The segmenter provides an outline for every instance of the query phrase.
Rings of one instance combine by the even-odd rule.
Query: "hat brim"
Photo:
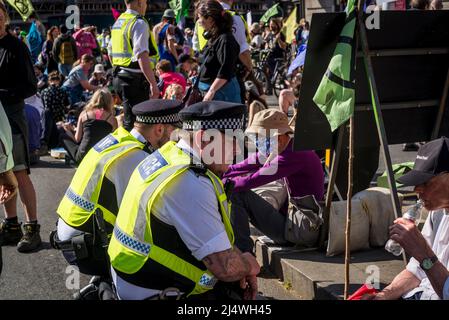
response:
[[[397,179],[397,183],[398,182],[404,186],[417,186],[423,184],[427,182],[435,176],[434,174],[424,172],[420,171],[413,170],[409,171],[409,172]]]
[[[270,128],[261,127],[261,126],[252,125],[246,129],[246,133],[263,134],[265,134]],[[275,128],[278,131],[273,135],[276,136],[277,136],[285,134],[292,134],[294,133],[294,129],[292,127],[288,126],[287,127]]]

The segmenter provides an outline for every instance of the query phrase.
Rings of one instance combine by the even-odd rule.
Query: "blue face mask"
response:
[[[274,151],[272,150],[276,150],[277,143],[277,139],[275,138],[261,137],[256,137],[255,135],[251,135],[250,138],[255,145],[257,149],[259,152],[267,157]]]

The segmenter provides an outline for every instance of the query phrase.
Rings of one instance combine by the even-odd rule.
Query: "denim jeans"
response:
[[[62,86],[61,88],[66,91],[67,95],[68,93],[70,103],[72,106],[77,103],[81,101],[82,101],[83,93],[84,90],[82,86],[80,84],[74,87],[70,87]]]
[[[236,77],[235,77],[230,80],[221,88],[215,93],[213,100],[216,101],[224,101],[238,103],[242,103],[241,98],[241,93],[240,86]],[[199,88],[205,95],[211,86],[211,85],[203,82],[199,82]]]
[[[60,64],[59,62],[58,66],[59,72],[65,76],[66,77],[68,76],[72,68],[72,65],[70,64]]]

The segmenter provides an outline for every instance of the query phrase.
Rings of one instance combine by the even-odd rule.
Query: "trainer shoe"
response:
[[[0,224],[0,238],[3,238],[3,240],[0,244],[1,245],[17,245],[17,244],[23,236],[23,234],[20,223],[12,223],[8,222],[4,219]]]
[[[17,250],[22,253],[27,252],[33,251],[41,245],[40,229],[40,225],[36,223],[25,223],[24,225],[24,229],[25,233],[21,240],[20,241],[17,246]]]

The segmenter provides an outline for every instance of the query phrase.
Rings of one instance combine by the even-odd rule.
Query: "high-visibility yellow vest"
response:
[[[133,26],[138,19],[143,19],[148,26],[149,36],[149,45],[153,48],[149,50],[156,52],[152,55],[150,54],[150,59],[154,67],[155,63],[159,60],[159,55],[156,42],[150,28],[147,20],[143,17],[132,13],[125,12],[120,15],[112,27],[111,34],[111,45],[112,49],[110,54],[111,56],[111,61],[113,66],[118,66],[139,69],[138,61],[132,63],[133,54],[131,31]]]
[[[119,127],[116,131],[104,138],[93,147],[87,154],[79,166],[57,210],[58,215],[69,225],[75,228],[80,227],[88,221],[97,208],[102,209],[104,221],[111,225],[111,230],[115,223],[117,212],[112,212],[104,205],[99,204],[99,199],[100,193],[106,173],[110,166],[115,161],[132,150],[144,148],[144,144],[139,141],[127,131],[123,127]],[[114,193],[113,199],[104,199],[105,203],[112,201],[116,201]],[[108,205],[107,207],[113,207]]]
[[[198,21],[197,20],[195,27],[195,31],[197,34],[200,52],[201,50],[202,52],[206,45],[208,40],[204,38],[204,28],[200,25]],[[239,15],[243,22],[245,27],[245,31],[247,43],[250,44],[251,40],[248,26],[246,20],[240,15]],[[233,16],[237,14],[236,12],[230,10],[226,10],[226,12],[228,12]]]
[[[175,228],[164,223],[151,214],[156,197],[169,185],[192,168],[190,157],[173,142],[168,142],[140,163],[134,172],[131,178],[123,198],[108,251],[112,267],[119,272],[125,275],[134,275],[146,279],[145,286],[153,289],[162,290],[174,286],[189,296],[203,293],[213,288],[217,280],[207,269],[202,261],[197,260],[183,242]],[[230,220],[230,206],[221,180],[208,169],[205,174],[213,185],[220,208],[221,215],[230,243],[234,245],[234,236]]]

